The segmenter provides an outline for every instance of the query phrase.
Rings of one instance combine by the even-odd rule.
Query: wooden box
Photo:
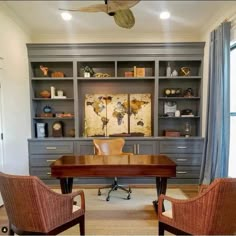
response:
[[[145,77],[145,68],[136,68],[136,77]]]
[[[125,72],[125,77],[134,77],[134,73],[129,71],[127,72]]]
[[[169,137],[179,137],[180,135],[180,131],[170,130],[165,130],[164,132],[164,136]]]

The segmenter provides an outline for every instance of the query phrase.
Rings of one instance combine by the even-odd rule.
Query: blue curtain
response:
[[[229,149],[230,131],[230,22],[224,22],[216,29],[211,33],[209,63],[209,74],[208,97],[207,112],[206,131],[200,177],[200,184],[210,184],[215,178],[228,176]]]

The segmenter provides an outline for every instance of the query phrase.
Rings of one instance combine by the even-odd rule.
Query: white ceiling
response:
[[[123,33],[128,31],[134,33],[159,33],[166,34],[170,33],[187,34],[201,34],[218,19],[221,15],[236,9],[236,1],[149,1],[143,0],[131,9],[133,11],[136,21],[135,26],[131,29],[124,29],[117,26],[112,17],[104,13],[94,13],[72,12],[73,19],[69,22],[63,21],[60,16],[61,11],[57,8],[78,8],[82,6],[88,6],[92,4],[104,3],[104,1],[99,1],[4,1],[5,6],[16,15],[31,32],[33,34],[66,34],[70,33],[77,34],[105,34],[109,33],[112,34]],[[171,19],[167,21],[161,21],[159,18],[159,13],[164,10],[168,10],[171,14]]]

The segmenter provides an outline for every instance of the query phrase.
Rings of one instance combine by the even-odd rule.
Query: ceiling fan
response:
[[[135,23],[135,19],[133,14],[130,8],[136,5],[140,0],[104,0],[106,4],[96,4],[85,7],[83,7],[76,9],[65,9],[59,8],[59,10],[68,11],[93,12],[91,13],[100,12],[104,12],[108,14],[109,16],[113,16],[114,19],[116,24],[121,27],[129,29],[133,27]]]

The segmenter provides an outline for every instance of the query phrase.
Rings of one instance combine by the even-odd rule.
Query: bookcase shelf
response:
[[[122,134],[126,141],[124,151],[136,154],[162,154],[167,155],[178,164],[178,170],[177,177],[169,180],[173,183],[198,183],[199,179],[203,140],[202,135],[202,92],[204,43],[143,43],[66,44],[27,44],[28,50],[30,81],[31,126],[32,134],[29,140],[29,152],[30,174],[38,176],[47,183],[58,183],[47,174],[50,170],[49,164],[45,160],[58,158],[62,155],[75,155],[94,154],[94,147],[92,141],[94,137],[86,134],[88,127],[85,117],[85,109],[88,104],[90,111],[95,111],[94,117],[103,119],[105,129],[110,119],[114,119],[112,125],[124,124],[120,112],[123,105],[127,104],[126,110],[128,135]],[[86,97],[97,94],[106,101],[105,106],[111,101],[109,97],[114,96],[117,100],[117,107],[110,114],[109,120],[104,114],[96,114],[97,110],[102,110],[104,104],[94,104],[98,101],[87,101]],[[142,128],[144,116],[140,116],[136,111],[139,106],[146,108],[147,104],[151,106],[146,114],[150,120],[150,133],[144,136],[139,132],[132,132],[132,124]],[[180,116],[166,116],[164,107],[167,102],[174,104],[180,112]],[[66,98],[61,99],[48,97],[43,99],[40,94],[45,90],[51,93],[51,87],[54,87],[56,96],[58,91],[62,91]],[[53,126],[57,122],[63,122],[63,137],[53,137]],[[106,184],[106,178],[98,179],[84,178],[76,182],[81,183]],[[37,138],[37,124],[45,125],[48,135],[44,138]],[[134,178],[133,180],[125,179],[124,183],[150,183],[154,184],[151,180]],[[165,96],[165,89],[179,89],[181,93],[177,96]],[[132,99],[135,100],[136,95],[145,95],[150,98],[150,102],[142,101],[134,102],[131,107]],[[176,131],[181,135],[177,137],[165,136],[166,131]],[[186,122],[191,128],[190,138],[184,136]],[[91,68],[94,74],[84,78],[84,68]],[[194,116],[190,117],[181,117],[181,113],[187,110],[192,112]],[[184,66],[190,73],[186,75],[179,74]],[[192,96],[186,98],[185,93],[189,88],[193,92]],[[168,64],[171,69],[175,76],[167,75]],[[52,117],[45,117],[44,110],[49,110]],[[73,117],[55,117],[61,114],[71,114]],[[127,97],[127,101],[120,103],[120,97]],[[185,162],[177,163],[180,157],[184,157]],[[178,149],[182,145],[186,149]],[[118,136],[123,132],[119,130]],[[182,170],[185,174],[180,174]],[[94,124],[98,123],[94,120]]]
[[[46,105],[50,107],[53,113],[71,113],[75,117],[67,119],[61,119],[66,129],[64,133],[69,133],[69,129],[75,130],[75,137],[84,137],[85,133],[85,95],[90,94],[150,94],[151,100],[151,128],[150,137],[154,137],[163,136],[163,131],[171,129],[178,130],[182,132],[182,128],[186,122],[190,122],[193,130],[192,137],[201,137],[201,122],[202,88],[203,44],[183,44],[167,44],[172,48],[171,55],[164,45],[151,45],[147,44],[147,48],[138,45],[130,48],[124,44],[115,44],[106,48],[106,45],[95,45],[91,48],[87,46],[78,51],[76,55],[68,48],[64,47],[63,54],[58,44],[58,52],[54,47],[51,49],[42,45],[42,52],[35,49],[33,45],[29,45],[30,75],[31,97],[32,129],[32,137],[36,137],[35,130],[35,126],[38,121],[43,122],[48,122],[48,129],[51,129],[50,125],[50,121],[58,118],[46,118],[40,116]],[[164,107],[166,103],[172,103],[176,104],[176,110],[191,110],[194,116],[192,117],[165,117],[165,112]],[[62,90],[66,98],[42,98],[39,93],[44,90],[50,91],[52,85],[56,91]],[[165,96],[164,92],[166,88],[175,89],[177,88],[181,89],[181,95],[176,97],[170,96]],[[84,77],[84,68],[89,67],[94,74],[89,77]],[[184,97],[184,92],[190,88],[193,92],[193,96],[189,97]],[[175,70],[177,75],[167,75],[167,68],[169,65],[171,69],[171,74]],[[187,68],[189,72],[187,75],[181,75],[183,67]],[[40,66],[47,68],[48,72],[46,77]],[[56,73],[60,72],[63,76],[61,77],[51,77]],[[179,48],[185,49],[180,53]],[[122,50],[123,46],[128,50]],[[120,46],[121,50],[117,50]]]

